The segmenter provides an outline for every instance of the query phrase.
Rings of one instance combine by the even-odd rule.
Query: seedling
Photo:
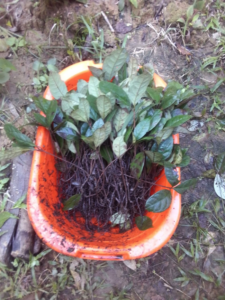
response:
[[[162,212],[170,206],[172,197],[170,190],[164,189],[148,197],[145,206],[140,202],[138,211],[135,198],[144,199],[148,192],[144,186],[139,190],[140,185],[149,180],[150,173],[164,167],[167,179],[178,193],[182,193],[195,186],[197,179],[187,180],[181,183],[174,167],[187,165],[188,157],[179,145],[174,145],[172,135],[173,129],[191,118],[190,114],[184,116],[176,106],[195,94],[192,90],[172,81],[168,85],[165,91],[161,88],[153,88],[153,70],[147,65],[138,71],[138,63],[133,59],[127,64],[128,55],[124,48],[113,51],[105,60],[102,70],[90,67],[93,76],[87,82],[80,80],[77,85],[77,91],[68,92],[65,84],[57,73],[52,72],[49,77],[49,86],[52,94],[56,100],[48,101],[40,97],[33,97],[35,105],[42,110],[45,116],[34,114],[37,123],[47,128],[51,133],[58,145],[65,162],[66,158],[65,154],[69,151],[73,157],[77,157],[76,172],[72,169],[65,173],[72,179],[71,183],[74,187],[71,193],[64,190],[64,210],[80,210],[85,214],[90,210],[83,207],[84,199],[82,191],[92,187],[92,177],[89,173],[89,165],[96,172],[98,179],[97,188],[102,192],[93,198],[94,202],[90,201],[93,210],[93,205],[99,206],[98,202],[114,201],[113,211],[106,209],[103,219],[97,219],[100,226],[119,225],[122,231],[130,229],[134,221],[140,230],[145,230],[153,226],[150,218],[143,215],[145,210],[155,212]],[[35,146],[30,139],[21,133],[12,124],[6,124],[5,129],[9,138],[14,140],[15,146],[34,150]],[[104,192],[104,185],[111,173],[117,172],[118,176],[108,187],[108,193]],[[90,229],[96,230],[96,226],[91,221],[93,215],[87,214]],[[86,160],[87,170],[82,165],[82,160]],[[118,200],[119,206],[114,202],[115,196]],[[61,108],[56,102],[61,99]],[[138,183],[135,189],[130,188]],[[123,189],[118,186],[122,183]],[[61,170],[64,165],[59,165]],[[79,180],[83,182],[81,187]],[[75,174],[79,179],[74,178]],[[112,78],[114,82],[109,82]]]

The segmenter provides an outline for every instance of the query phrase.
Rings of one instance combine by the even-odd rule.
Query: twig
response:
[[[101,13],[108,25],[111,31],[111,32],[115,32],[107,17],[103,11],[101,11]]]
[[[172,287],[171,287],[169,283],[167,283],[169,282],[165,280],[165,279],[155,272],[155,269],[152,273],[157,276],[166,283],[169,288],[172,289],[174,288]],[[184,295],[189,298],[192,298],[186,294],[182,291],[176,288],[175,287],[176,290]]]
[[[177,48],[175,44],[169,36],[167,32],[166,33],[162,27],[161,30],[158,32],[155,28],[151,23],[148,23],[147,26],[148,26],[152,29],[154,30],[157,35],[157,36],[156,40],[157,39],[161,36],[171,44],[173,48],[177,50]]]

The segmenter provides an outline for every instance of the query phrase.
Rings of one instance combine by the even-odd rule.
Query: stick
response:
[[[103,11],[101,11],[101,13],[108,25],[111,31],[111,32],[115,32],[107,17]]]
[[[10,184],[10,191],[11,197],[9,202],[8,200],[6,207],[6,211],[8,211],[16,216],[20,215],[19,214],[19,209],[12,209],[13,205],[25,194],[27,193],[29,178],[30,172],[30,168],[32,157],[32,152],[28,152],[21,155],[13,160],[13,164],[12,177]],[[1,229],[3,231],[8,231],[0,237],[0,262],[5,264],[9,264],[10,260],[11,244],[12,246],[13,237],[16,230],[16,226],[19,219],[9,218],[3,225]]]
[[[13,257],[17,257],[21,258],[28,259],[30,254],[33,250],[34,236],[34,231],[30,222],[28,215],[27,210],[23,209],[21,209],[20,215],[20,219],[19,219],[15,237],[14,238],[12,244],[12,249],[11,254]],[[29,180],[30,168],[32,160],[32,152],[27,152],[21,156],[19,169],[20,175],[20,185],[22,180],[24,183],[24,194],[27,192]],[[21,186],[17,186],[18,191],[21,188],[19,187]]]

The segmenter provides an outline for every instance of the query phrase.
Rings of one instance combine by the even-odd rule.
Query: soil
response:
[[[75,61],[66,53],[65,38],[73,38],[77,28],[76,19],[81,15],[93,17],[98,14],[93,20],[95,30],[103,28],[105,35],[105,42],[108,46],[104,55],[124,39],[124,32],[131,29],[128,34],[127,48],[130,54],[136,57],[140,64],[151,63],[156,71],[165,81],[176,80],[184,84],[214,86],[220,73],[209,73],[200,69],[202,59],[213,54],[213,37],[210,33],[207,39],[202,32],[197,30],[192,31],[190,44],[191,58],[179,53],[173,44],[182,42],[181,35],[176,28],[176,24],[171,25],[173,29],[165,36],[166,29],[163,15],[166,14],[167,25],[170,20],[165,8],[160,15],[154,18],[163,1],[141,1],[138,10],[127,4],[124,12],[119,12],[116,1],[110,1],[90,0],[87,5],[72,1],[47,9],[43,6],[44,0],[40,1],[41,5],[34,7],[34,2],[22,0],[13,7],[10,16],[0,20],[0,25],[5,26],[7,19],[18,29],[17,33],[25,36],[29,42],[28,47],[17,49],[17,55],[13,54],[10,61],[17,67],[17,71],[12,73],[10,80],[6,85],[7,96],[14,108],[18,111],[21,122],[31,117],[25,113],[25,109],[30,103],[30,95],[35,93],[32,83],[33,74],[32,67],[33,61],[37,59],[44,62],[53,57],[57,57],[57,65],[60,70]],[[97,283],[91,297],[89,293],[91,287],[87,287],[86,299],[113,299],[123,291],[127,294],[119,299],[146,300],[167,300],[202,299],[213,300],[225,295],[224,278],[219,286],[187,272],[197,269],[214,278],[224,271],[224,264],[217,259],[225,260],[224,243],[224,234],[213,227],[209,221],[213,217],[208,213],[195,213],[191,214],[190,205],[197,200],[208,200],[207,208],[213,210],[212,206],[218,198],[214,191],[212,179],[203,178],[199,180],[196,188],[182,195],[183,213],[178,228],[169,243],[162,249],[149,257],[137,261],[137,271],[128,268],[121,262],[108,262],[102,268],[98,262],[89,262],[93,267],[92,283]],[[191,164],[182,171],[182,179],[188,179],[194,177],[201,176],[204,171],[212,169],[213,165],[213,158],[224,150],[225,133],[208,118],[214,116],[216,109],[211,112],[212,100],[209,96],[203,95],[192,99],[188,104],[191,111],[197,113],[201,112],[205,109],[206,113],[202,119],[204,125],[193,132],[187,130],[189,124],[185,125],[180,136],[180,144],[188,149],[191,160]],[[179,263],[169,247],[176,248],[177,243],[189,250],[191,241],[196,241],[199,230],[206,230],[215,240],[210,240],[208,235],[201,238],[201,250],[197,261],[187,255]],[[181,287],[181,283],[173,280],[181,276],[179,268],[186,272],[191,279],[187,286]],[[75,299],[69,286],[58,295],[56,299]],[[106,13],[112,26],[118,31],[112,33],[100,13],[102,9]],[[8,141],[1,130],[0,148],[10,145]],[[6,104],[10,114],[9,118],[14,121],[12,106]],[[225,88],[220,87],[220,100],[224,101]],[[10,49],[0,52],[0,57],[5,57],[9,55]],[[181,1],[181,7],[186,7],[194,1]],[[40,268],[40,274],[50,265],[43,264]],[[213,243],[213,252],[208,254],[209,244]],[[43,293],[41,299],[50,299],[50,296]],[[198,288],[200,294],[199,299],[195,297]],[[206,160],[206,155],[211,154],[212,159]],[[82,295],[76,295],[76,299],[84,299]],[[34,132],[26,128],[34,138]],[[35,299],[35,296],[31,294],[29,299]],[[180,249],[179,256],[185,253]],[[178,7],[171,4],[169,8]],[[68,31],[64,29],[71,25]],[[167,4],[164,0],[164,5],[168,8]],[[224,111],[224,104],[220,106]],[[46,260],[52,259],[48,256]],[[104,284],[99,287],[100,282]]]

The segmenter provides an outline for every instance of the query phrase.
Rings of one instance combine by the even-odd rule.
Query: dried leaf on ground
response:
[[[72,264],[71,262],[69,269],[70,267],[71,276],[72,274],[75,284],[76,287],[79,291],[81,288],[81,278],[79,274],[79,273],[76,272],[75,269],[79,264],[79,263],[76,259],[74,260],[73,260]]]
[[[126,265],[126,266],[134,271],[136,271],[136,261],[134,260],[126,260],[122,262]]]

